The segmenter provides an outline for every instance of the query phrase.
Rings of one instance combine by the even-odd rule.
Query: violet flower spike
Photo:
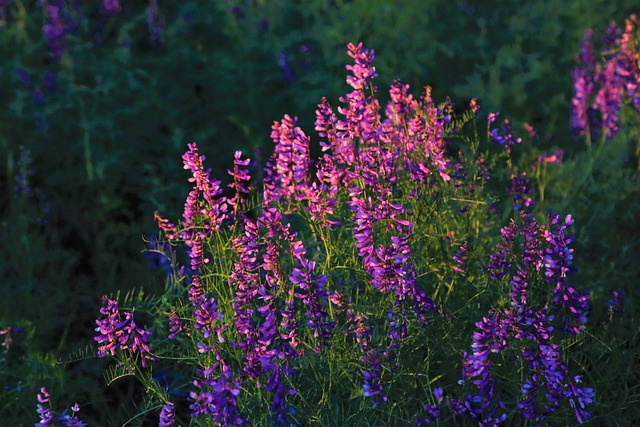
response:
[[[54,419],[52,410],[50,406],[50,396],[48,392],[45,387],[42,387],[40,391],[37,395],[37,399],[39,403],[37,405],[37,412],[40,418],[40,422],[35,424],[35,427],[54,427]],[[43,404],[49,404],[46,408]]]
[[[175,408],[173,402],[167,401],[163,406],[161,412],[159,416],[159,427],[177,427],[175,419]]]

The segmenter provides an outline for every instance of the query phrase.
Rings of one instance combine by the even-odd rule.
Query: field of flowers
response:
[[[558,7],[543,2],[493,1],[485,8],[466,1],[295,1],[122,1],[0,0],[0,48],[6,60],[0,70],[0,97],[6,113],[0,117],[0,251],[0,426],[223,426],[634,425],[640,418],[640,221],[640,20],[635,2],[569,1]]]

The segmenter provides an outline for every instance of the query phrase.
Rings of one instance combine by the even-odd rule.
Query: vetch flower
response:
[[[63,422],[66,427],[85,427],[88,425],[82,421],[76,414],[80,409],[79,404],[75,403],[71,408],[72,414],[68,416],[66,409],[63,413],[58,419]]]
[[[101,320],[95,320],[98,327],[94,330],[99,333],[94,339],[99,345],[97,354],[99,358],[108,355],[115,356],[117,350],[125,350],[131,355],[136,356],[140,356],[142,366],[146,368],[146,360],[154,360],[150,353],[151,349],[148,343],[151,333],[140,328],[136,325],[133,316],[133,311],[129,312],[125,312],[125,320],[121,319],[117,300],[111,300],[105,296],[102,297],[103,305],[99,312],[106,317]]]
[[[163,42],[163,33],[165,26],[165,20],[164,16],[159,11],[158,4],[157,0],[150,0],[146,10],[147,14],[147,22],[149,30],[149,35],[151,40],[155,42]]]
[[[511,153],[511,147],[520,144],[522,140],[521,138],[517,137],[513,134],[510,122],[506,118],[502,125],[502,129],[495,128],[490,131],[490,140],[496,144],[500,145],[504,147],[507,153]]]
[[[560,215],[549,213],[549,228],[542,231],[542,238],[548,243],[544,253],[544,270],[546,282],[553,286],[553,304],[564,311],[562,328],[570,333],[576,334],[585,329],[589,307],[589,292],[580,292],[568,284],[567,280],[569,273],[573,271],[573,250],[569,245],[575,240],[573,236],[565,235],[565,229],[574,222],[570,214],[561,220]]]
[[[167,401],[163,406],[159,418],[159,427],[177,427],[175,419],[175,408],[173,402]]]
[[[465,273],[464,266],[466,261],[469,244],[467,240],[460,245],[459,250],[453,257],[454,261],[460,265],[453,265],[452,268],[453,270],[461,273]]]
[[[233,209],[233,216],[237,219],[239,214],[246,208],[247,200],[247,196],[250,192],[248,184],[251,178],[246,167],[250,165],[251,159],[241,160],[242,151],[236,151],[234,154],[234,166],[233,170],[227,170],[228,174],[232,177],[233,182],[228,185],[235,192],[233,198],[227,200],[229,204]]]
[[[53,412],[50,406],[50,396],[48,392],[43,386],[37,396],[38,401],[37,408],[37,412],[40,418],[40,422],[34,425],[37,427],[52,427],[54,422]],[[44,404],[48,404],[45,408]]]
[[[227,363],[223,360],[219,354],[216,354],[216,361],[213,366],[207,369],[198,369],[197,378],[193,383],[197,390],[190,393],[191,409],[191,416],[195,418],[206,416],[213,422],[228,426],[242,425],[246,424],[246,420],[239,412],[237,398],[241,391],[241,381],[233,377],[231,370]]]
[[[121,11],[121,7],[120,2],[119,0],[102,0],[102,5],[103,9],[109,13],[117,13]]]

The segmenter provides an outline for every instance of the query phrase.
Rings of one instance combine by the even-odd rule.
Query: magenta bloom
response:
[[[125,312],[125,319],[122,320],[118,307],[118,300],[111,300],[103,296],[103,306],[99,312],[106,317],[101,320],[95,320],[98,327],[94,330],[99,333],[94,339],[99,345],[97,354],[99,358],[108,355],[114,356],[117,350],[128,350],[132,356],[140,357],[142,366],[146,368],[146,360],[154,360],[150,353],[151,349],[148,343],[151,333],[138,327],[134,321],[133,312]]]
[[[53,426],[54,420],[53,413],[50,405],[44,406],[44,404],[50,404],[50,396],[48,392],[45,387],[42,387],[40,393],[38,393],[37,398],[38,399],[37,412],[40,417],[40,422],[34,425],[37,427],[49,427]]]

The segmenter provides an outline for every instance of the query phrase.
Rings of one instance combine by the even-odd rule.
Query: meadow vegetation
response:
[[[0,419],[12,426],[361,425],[630,425],[640,417],[638,405],[640,239],[640,27],[633,1],[493,2],[482,8],[466,1],[326,1],[122,2],[118,1],[0,0],[1,99],[4,113],[0,119],[0,252]]]

